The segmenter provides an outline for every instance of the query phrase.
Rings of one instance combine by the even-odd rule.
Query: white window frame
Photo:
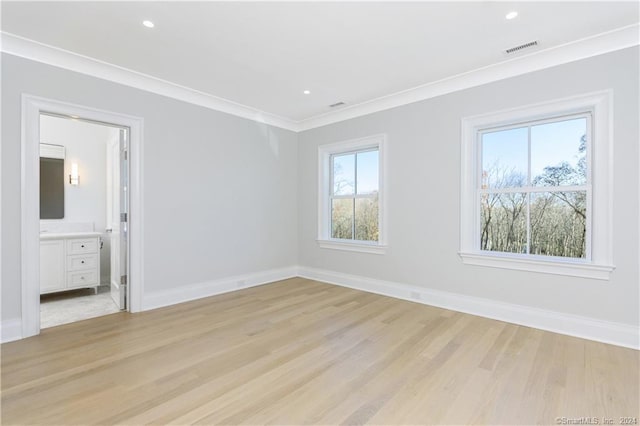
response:
[[[546,102],[462,119],[461,134],[461,152],[460,257],[465,264],[607,280],[614,269],[612,247],[613,139],[612,91],[609,90]],[[587,158],[589,174],[587,178],[587,251],[585,259],[484,251],[480,249],[480,211],[479,190],[481,147],[479,136],[489,128],[501,128],[545,120],[556,120],[563,116],[574,116],[587,113],[591,118],[591,138],[587,142]]]
[[[318,235],[317,239],[318,245],[322,248],[342,250],[376,254],[384,254],[387,247],[385,214],[386,210],[385,178],[386,162],[386,135],[381,134],[329,144],[318,146]],[[332,185],[331,160],[332,156],[362,151],[378,149],[378,221],[379,241],[371,241],[349,240],[331,238],[331,195]],[[355,194],[353,198],[359,198]]]

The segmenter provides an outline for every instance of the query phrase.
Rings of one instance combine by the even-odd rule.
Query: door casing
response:
[[[22,301],[21,305],[22,339],[40,333],[39,237],[40,233],[39,200],[39,155],[40,113],[46,113],[82,119],[129,128],[129,248],[128,252],[129,276],[129,311],[134,312],[142,311],[142,297],[144,293],[143,248],[143,213],[142,162],[144,122],[142,118],[128,115],[26,94],[22,94],[21,158],[21,290]]]

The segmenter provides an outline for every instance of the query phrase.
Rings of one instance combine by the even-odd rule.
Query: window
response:
[[[463,145],[461,219],[461,255],[463,263],[603,279],[608,279],[611,271],[609,168],[609,93],[601,93],[477,117],[463,119]]]
[[[588,142],[591,138],[589,113],[576,116],[557,118],[504,128],[480,131],[481,157],[477,187],[480,224],[480,250],[585,259],[590,257],[587,252],[588,240],[587,224],[591,216],[587,209],[590,200],[588,160]]]
[[[319,231],[318,240],[321,247],[376,253],[384,253],[384,239],[382,178],[383,174],[384,136],[374,136],[361,139],[319,146]]]

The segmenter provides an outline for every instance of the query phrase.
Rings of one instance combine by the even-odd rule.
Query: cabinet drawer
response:
[[[67,271],[78,271],[82,270],[93,269],[97,267],[98,259],[98,254],[87,254],[85,255],[75,255],[67,257]]]
[[[92,238],[90,239],[71,239],[67,240],[67,254],[70,255],[80,254],[87,253],[96,253],[98,249],[98,238]]]
[[[71,288],[74,287],[92,287],[98,285],[98,279],[96,271],[79,271],[75,272],[67,272],[67,287]]]

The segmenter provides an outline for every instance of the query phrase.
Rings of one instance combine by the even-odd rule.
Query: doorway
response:
[[[127,310],[126,278],[127,274],[127,214],[128,210],[127,189],[128,182],[127,143],[129,129],[107,123],[41,112],[40,117],[40,244],[40,326],[46,328]]]
[[[135,117],[23,94],[22,135],[22,246],[21,250],[22,276],[22,338],[40,333],[40,298],[43,284],[46,293],[59,295],[76,290],[106,295],[116,309],[134,312],[142,311],[143,278],[142,251],[142,163],[141,159],[143,119]],[[41,218],[40,174],[41,166],[41,116],[109,128],[113,137],[107,141],[101,154],[105,160],[105,169],[104,186],[103,221],[100,227],[86,215],[80,219],[46,218],[42,227]],[[94,174],[79,163],[70,162],[57,168],[64,170],[64,181],[68,188],[78,189],[95,182],[88,178]],[[60,214],[60,201],[57,205],[44,208],[45,214]],[[62,191],[68,197],[77,196],[80,192]],[[48,242],[45,249],[40,248],[42,239]],[[51,144],[45,150],[57,149]],[[105,264],[103,270],[98,269],[100,263]],[[63,211],[70,204],[63,202]],[[94,229],[89,229],[92,221]]]

